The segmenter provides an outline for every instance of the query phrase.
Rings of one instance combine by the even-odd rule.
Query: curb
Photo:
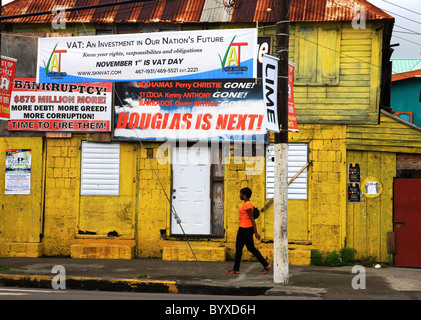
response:
[[[142,280],[124,279],[84,278],[86,277],[66,277],[65,284],[66,288],[71,289],[93,290],[114,291],[148,292],[155,293],[179,293],[177,283],[174,281]],[[52,282],[55,277],[49,276],[37,276],[15,275],[0,275],[0,283],[6,286],[19,286],[52,289]]]
[[[265,295],[272,296],[297,296],[310,297],[323,298],[323,297],[327,292],[327,290],[322,288],[302,287],[288,286],[284,286],[278,285],[266,291]]]
[[[92,290],[130,292],[158,293],[185,294],[222,295],[249,296],[258,296],[262,295],[275,296],[301,296],[323,298],[327,291],[326,289],[305,287],[300,287],[277,285],[242,285],[228,286],[222,283],[214,282],[213,283],[168,281],[152,280],[120,279],[92,278],[93,277],[66,277],[65,282],[65,289],[82,290]],[[7,286],[38,288],[53,289],[52,284],[54,276],[26,275],[22,275],[0,274],[0,285]]]
[[[197,282],[189,282],[178,283],[178,287],[179,293],[190,294],[217,295],[223,295],[246,296],[253,296],[264,295],[273,286],[267,285],[233,285],[228,286],[225,284],[218,284],[218,282],[209,283]]]

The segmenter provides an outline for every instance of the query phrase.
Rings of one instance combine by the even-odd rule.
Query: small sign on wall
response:
[[[352,182],[359,183],[361,174],[360,173],[360,167],[359,163],[349,163],[349,168],[348,172],[349,172],[348,178],[348,182]]]
[[[353,203],[359,203],[361,200],[361,195],[360,184],[358,183],[349,183],[348,186],[348,202]]]
[[[30,194],[31,184],[31,149],[7,149],[6,152],[6,160],[5,183],[5,194]]]
[[[363,191],[365,196],[368,198],[375,198],[379,196],[382,192],[382,184],[380,180],[376,177],[372,176],[367,176],[369,177],[364,178],[362,182]]]
[[[361,177],[360,168],[360,164],[358,163],[349,163],[348,168],[348,191],[348,202],[357,203],[361,202],[361,194],[360,181]]]

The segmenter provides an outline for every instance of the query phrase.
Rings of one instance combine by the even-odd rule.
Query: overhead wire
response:
[[[133,10],[140,6],[144,8],[155,6],[166,3],[166,0],[156,0],[158,1],[139,2],[135,2],[132,4],[125,4],[117,7],[113,7],[108,10],[106,7],[97,9],[102,11],[120,11],[123,6],[128,8],[124,10]],[[378,68],[381,68],[381,66],[363,60],[357,57],[347,54],[340,52],[335,49],[324,46],[321,44],[302,37],[296,34],[297,37],[302,39],[305,41],[310,42],[326,49],[334,51],[339,53],[346,57],[354,59],[357,61],[371,65]],[[311,12],[317,14],[321,16],[326,16],[335,19],[335,16],[330,16],[324,11],[315,10],[314,6],[313,8],[305,8],[306,11]],[[213,7],[206,8],[195,10],[185,11],[185,13],[193,13],[197,11],[204,10],[212,10],[219,9],[225,7],[225,5],[221,5]],[[296,1],[296,3],[291,1],[291,6],[301,10],[305,9],[299,4],[308,3],[305,1]],[[326,0],[331,2],[331,3],[350,10],[355,10],[355,7],[350,7],[332,0]],[[82,17],[77,10],[76,12],[82,23],[85,30],[86,34],[89,34],[83,22]],[[408,39],[399,36],[395,36],[395,37],[405,41],[417,44],[417,43]],[[268,26],[258,26],[258,29],[270,27]],[[95,9],[90,9],[91,11],[94,10],[94,12],[89,14],[91,15],[95,14]],[[413,30],[406,28],[398,26],[409,31],[413,31]],[[75,3],[71,0],[74,7],[75,7]],[[242,0],[245,1],[252,1],[250,0]],[[214,0],[216,5],[218,3]]]
[[[409,9],[403,6],[401,6],[386,0],[382,0],[382,1],[390,4],[400,8],[416,14],[419,15],[421,15],[421,13],[415,11],[411,9]]]

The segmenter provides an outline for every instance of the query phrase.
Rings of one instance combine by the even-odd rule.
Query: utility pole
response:
[[[277,0],[277,4],[276,17],[277,21],[276,28],[276,54],[279,59],[278,72],[278,90],[277,103],[278,122],[280,125],[280,132],[275,134],[275,152],[274,207],[274,265],[273,269],[274,277],[274,283],[286,284],[289,280],[288,245],[288,75],[290,12],[290,6],[291,0]]]

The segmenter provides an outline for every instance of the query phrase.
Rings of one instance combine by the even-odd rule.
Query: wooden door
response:
[[[395,266],[404,267],[412,267],[421,268],[421,183],[421,179],[394,179],[394,228],[396,243]]]

